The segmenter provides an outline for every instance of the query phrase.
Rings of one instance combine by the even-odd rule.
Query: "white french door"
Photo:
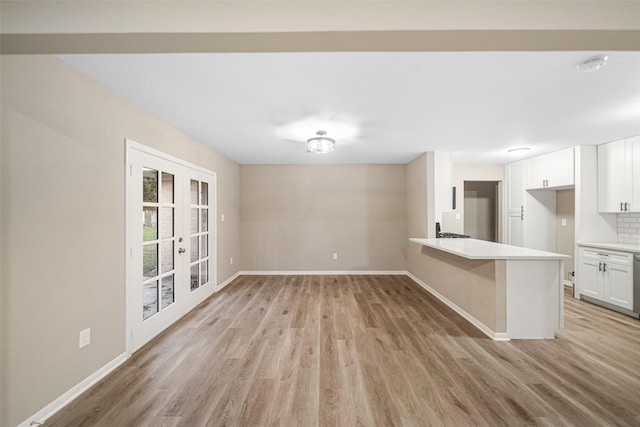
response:
[[[215,174],[131,141],[127,141],[127,269],[127,346],[129,354],[134,352],[214,292],[216,275],[215,250]]]

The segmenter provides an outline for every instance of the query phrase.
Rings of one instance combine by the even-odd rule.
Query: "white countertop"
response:
[[[640,253],[640,245],[627,244],[619,243],[610,243],[588,242],[578,242],[577,245],[580,246],[585,246],[597,248],[614,250],[626,252],[636,253]]]
[[[409,241],[428,247],[440,250],[469,259],[494,259],[517,260],[552,260],[569,259],[569,256],[560,254],[531,249],[468,238],[440,238],[436,239],[414,238],[410,238]]]

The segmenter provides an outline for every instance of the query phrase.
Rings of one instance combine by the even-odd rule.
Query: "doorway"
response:
[[[131,141],[127,141],[127,215],[126,219],[127,235],[126,283],[127,305],[127,349],[130,355],[181,317],[215,291],[216,266],[215,258],[215,173],[203,169]]]
[[[498,181],[464,181],[464,234],[468,235],[472,238],[494,242],[498,242],[498,214],[499,210],[498,201]]]

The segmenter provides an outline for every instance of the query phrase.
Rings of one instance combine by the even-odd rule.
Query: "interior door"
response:
[[[127,307],[128,349],[130,353],[138,349],[215,291],[215,228],[211,219],[215,217],[215,175],[211,172],[201,170],[150,149],[131,143],[128,148],[127,205]]]

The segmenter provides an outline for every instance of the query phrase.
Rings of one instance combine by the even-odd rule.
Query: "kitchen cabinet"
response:
[[[574,147],[539,156],[532,158],[527,161],[527,189],[539,189],[565,187],[574,185]]]
[[[524,208],[526,191],[525,188],[525,181],[526,163],[522,162],[507,164],[505,168],[506,188],[507,222],[506,239],[506,243],[515,246],[524,246]]]
[[[606,250],[600,248],[579,246],[578,271],[577,281],[582,295],[620,307],[631,310],[633,309],[633,254],[629,253]]]
[[[598,146],[598,208],[601,213],[640,212],[640,135],[632,138],[616,141]]]
[[[556,196],[554,191],[535,190],[527,191],[526,187],[529,162],[525,160],[505,165],[506,197],[507,214],[506,219],[506,244],[547,251],[555,251],[555,237],[556,233],[555,224]]]

